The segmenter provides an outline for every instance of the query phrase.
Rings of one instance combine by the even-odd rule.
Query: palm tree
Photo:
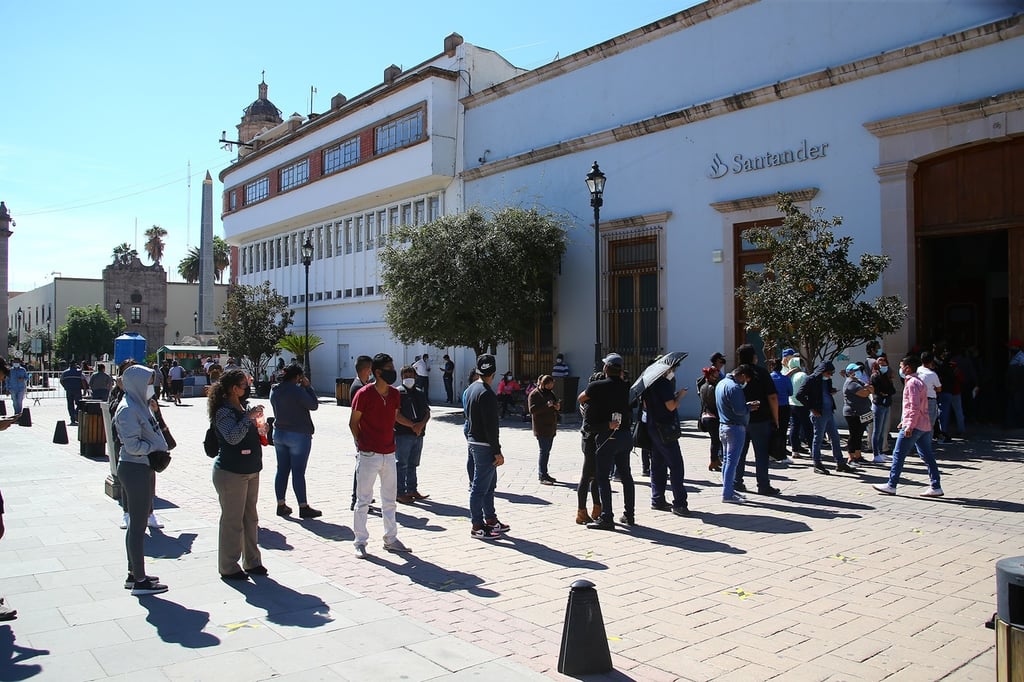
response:
[[[198,282],[200,273],[200,250],[198,246],[191,248],[178,265],[178,274],[188,283]],[[213,241],[214,269],[215,279],[221,281],[224,270],[228,267],[230,260],[230,247],[220,236],[214,236]]]
[[[158,265],[160,262],[164,253],[164,249],[165,245],[163,239],[167,234],[168,231],[158,225],[154,225],[143,233],[147,238],[145,245],[145,249],[151,261]]]
[[[301,358],[305,357],[307,341],[307,336],[296,334],[288,334],[279,341],[277,345],[277,349],[290,353],[295,356]],[[308,350],[310,353],[317,348],[324,344],[323,339],[316,335],[310,334],[308,338]]]
[[[130,264],[132,260],[138,256],[138,253],[129,243],[125,242],[120,244],[113,249],[112,255],[115,263],[123,265],[127,265]]]

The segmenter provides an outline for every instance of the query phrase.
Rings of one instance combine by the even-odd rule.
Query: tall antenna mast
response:
[[[187,164],[187,173],[186,177],[187,185],[187,196],[186,219],[186,252],[190,247],[190,220],[191,198],[191,170],[190,159]]]

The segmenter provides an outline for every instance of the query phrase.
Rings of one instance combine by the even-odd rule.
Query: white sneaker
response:
[[[735,504],[742,504],[746,502],[746,499],[738,494],[735,494],[731,497],[722,499],[722,503]]]
[[[148,520],[148,526],[151,528],[155,528],[159,529],[164,528],[164,524],[155,516],[155,513],[150,513]]]
[[[404,545],[398,538],[390,542],[384,542],[383,548],[387,551],[394,553],[406,553],[411,552],[411,549]]]
[[[882,494],[891,495],[896,495],[896,488],[890,486],[886,483],[887,484],[874,484],[872,487]]]
[[[124,512],[122,520],[119,525],[119,529],[127,529],[129,521],[129,514]]]
[[[925,497],[941,497],[945,495],[941,488],[929,488],[929,489],[921,493],[920,496]]]
[[[892,458],[888,456],[880,455],[876,455],[871,461],[872,463],[877,464],[887,464],[892,462]]]
[[[362,559],[367,559],[369,555],[366,550],[366,544],[354,544],[354,551],[357,558]]]

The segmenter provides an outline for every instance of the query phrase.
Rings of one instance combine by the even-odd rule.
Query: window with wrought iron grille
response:
[[[245,192],[245,204],[249,205],[267,198],[269,195],[269,178],[264,177],[246,184],[244,188]]]
[[[609,331],[609,346],[622,355],[629,370],[634,373],[640,371],[660,353],[659,333],[661,321],[659,295],[658,234],[642,233],[618,239],[611,239],[607,242],[608,272],[607,280],[609,303],[608,317]]]
[[[360,141],[359,137],[353,137],[323,151],[323,174],[326,175],[356,164],[359,160],[360,154]]]
[[[132,324],[141,324],[141,306],[131,306],[130,311],[130,319]]]
[[[308,159],[304,159],[280,170],[280,191],[285,191],[302,184],[306,183],[309,179],[309,164]]]
[[[418,110],[382,124],[375,129],[375,145],[374,154],[379,155],[418,142],[423,139],[423,110]]]

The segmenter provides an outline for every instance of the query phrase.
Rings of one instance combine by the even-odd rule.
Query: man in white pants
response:
[[[367,518],[375,481],[379,476],[382,518],[384,526],[384,550],[392,552],[407,552],[411,551],[397,537],[398,529],[396,519],[397,476],[395,454],[394,426],[400,405],[400,393],[392,385],[398,377],[391,356],[380,353],[375,355],[371,366],[374,382],[364,386],[354,395],[349,426],[356,443],[359,457],[356,470],[356,501],[353,523],[355,555],[359,558],[368,558],[366,547],[368,539]]]

